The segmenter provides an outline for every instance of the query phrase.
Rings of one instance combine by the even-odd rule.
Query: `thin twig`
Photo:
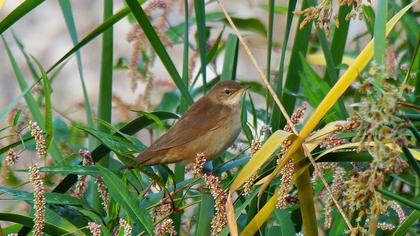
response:
[[[324,177],[323,171],[319,168],[312,156],[312,155],[309,150],[306,146],[307,145],[303,144],[304,151],[305,151],[307,156],[314,168],[317,173],[318,171],[318,175],[327,191],[331,198],[335,204],[338,210],[342,216],[348,227],[351,232],[353,228],[343,209],[342,209],[340,205],[333,195],[332,191]]]
[[[260,76],[260,78],[266,87],[269,91],[273,98],[286,120],[288,124],[291,128],[294,134],[298,135],[298,133],[294,126],[293,122],[291,121],[290,117],[279,99],[271,86],[262,70],[259,66],[256,60],[245,41],[239,32],[237,28],[230,17],[221,1],[222,0],[216,0],[229,23],[242,45],[250,59],[252,63],[255,67],[257,71]],[[353,228],[350,222],[336,199],[335,199],[329,186],[323,175],[322,171],[316,164],[309,150],[304,143],[302,146],[306,153],[311,163],[319,174],[319,176],[323,184],[336,206],[346,223],[349,229],[352,230]]]

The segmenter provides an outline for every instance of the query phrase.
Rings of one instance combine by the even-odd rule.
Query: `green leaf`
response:
[[[269,13],[268,17],[269,27],[267,36],[268,40],[266,52],[266,59],[267,63],[266,68],[266,77],[269,83],[270,83],[271,79],[271,60],[273,41],[274,16],[275,1],[273,0],[269,0],[269,5],[268,7]],[[270,107],[273,100],[272,96],[271,95],[268,91],[268,89],[266,89],[266,106],[265,119],[265,123],[268,124],[269,120],[269,114],[268,116],[269,107]]]
[[[378,189],[377,191],[389,198],[399,202],[414,209],[418,211],[420,210],[420,204],[412,201],[401,196],[393,193],[387,190],[383,189]]]
[[[350,12],[352,8],[351,6],[340,6],[338,14],[339,27],[334,28],[333,38],[331,44],[331,52],[334,65],[338,65],[342,64],[342,60],[344,52],[346,45],[349,26],[350,22],[345,19]],[[329,76],[330,73],[325,73],[324,78],[325,81],[330,81],[334,84],[338,79],[339,70],[336,70],[335,73],[338,76],[334,77]],[[330,68],[326,68],[326,70],[328,69]]]
[[[154,49],[156,53],[159,57],[176,85],[180,91],[187,104],[190,105],[194,102],[193,101],[189,93],[186,84],[182,80],[182,79],[177,71],[173,62],[170,58],[161,41],[150,22],[142,8],[136,0],[126,0],[127,4],[136,18],[139,24],[143,30],[151,45]]]
[[[295,230],[293,221],[291,219],[291,214],[286,210],[277,209],[274,211],[274,215],[277,220],[277,222],[280,226],[282,236],[295,235],[296,235],[296,231]]]
[[[207,31],[205,23],[205,4],[204,0],[194,0],[194,7],[195,11],[197,28],[198,42],[198,46],[200,54],[201,68],[203,83],[205,94],[207,90],[206,66],[207,64],[206,57],[206,52],[207,40],[206,31]]]
[[[45,200],[47,204],[59,204],[68,205],[81,206],[85,209],[87,210],[91,210],[91,207],[85,201],[78,198],[72,196],[68,194],[54,193],[47,192],[45,195]],[[0,191],[1,193],[5,193],[14,197],[14,199],[28,201],[33,201],[34,197],[34,194],[21,190],[8,188],[3,186],[0,186]]]
[[[133,221],[142,226],[143,226],[148,235],[153,235],[154,229],[153,223],[151,218],[145,207],[140,207],[137,200],[139,199],[137,194],[132,193],[126,188],[122,182],[119,177],[109,170],[99,165],[97,167],[100,171],[103,177],[109,192],[111,196],[125,211]]]
[[[399,226],[394,232],[392,235],[393,236],[402,236],[407,235],[406,233],[412,225],[416,223],[420,217],[420,211],[418,210],[414,210],[406,219],[403,223],[399,225]]]
[[[30,71],[35,81],[39,79],[39,77],[40,77],[36,71],[34,64],[33,64],[29,55],[26,51],[24,46],[20,39],[18,37],[15,33],[16,32],[12,31],[12,35],[19,49],[25,58],[26,63],[29,68]]]
[[[97,114],[98,118],[106,122],[111,123],[112,105],[112,97],[113,93],[112,89],[113,85],[113,44],[113,25],[110,25],[102,34],[101,66],[100,74],[100,78],[98,100],[98,112]],[[109,19],[113,16],[113,0],[104,0],[103,20],[105,21]],[[107,128],[99,123],[98,126],[98,130],[104,132],[108,132]],[[106,166],[108,165],[108,158],[106,159],[102,159],[100,163]]]
[[[46,140],[46,144],[47,148],[49,147],[53,139],[54,134],[53,123],[52,106],[51,97],[51,93],[52,93],[50,81],[44,69],[40,63],[36,58],[32,56],[32,60],[34,60],[37,65],[40,72],[41,72],[41,76],[43,83],[43,87],[45,102],[45,131],[47,134]]]
[[[375,16],[375,15],[374,11],[372,7],[373,6],[363,4],[362,6],[363,10],[364,17],[368,31],[373,37],[374,28]]]
[[[1,148],[0,149],[0,154],[2,154],[6,152],[10,149],[16,147],[20,145],[22,145],[22,143],[25,143],[30,141],[34,139],[34,137],[30,136],[26,136],[28,137],[24,137],[20,140],[10,144]]]
[[[246,100],[246,96],[243,96],[242,101],[242,105],[243,103],[241,110],[241,126],[243,131],[247,138],[249,144],[251,144],[251,143],[253,139],[252,132],[247,123],[247,117]]]
[[[158,125],[161,129],[165,131],[167,130],[163,123],[162,122],[159,118],[159,117],[155,115],[152,113],[147,112],[143,111],[136,111],[140,114],[154,121],[154,123]]]
[[[34,9],[40,4],[44,2],[44,0],[29,0],[23,2],[0,22],[0,35],[4,33],[5,29],[6,31],[7,29],[21,18]]]
[[[377,13],[375,18],[374,31],[374,36],[375,40],[374,47],[374,58],[377,65],[382,65],[384,61],[385,52],[386,38],[385,39],[386,33],[387,14],[388,10],[388,0],[378,0],[378,4]]]
[[[239,41],[236,35],[232,34],[228,34],[226,45],[224,57],[223,67],[221,76],[221,80],[234,80],[236,77],[236,71],[238,55],[238,48]]]
[[[182,36],[184,37],[183,44],[183,62],[182,79],[184,82],[188,90],[189,84],[189,45],[189,23],[188,25],[189,17],[189,11],[187,10],[185,11],[184,12],[185,16],[184,20],[185,24],[183,28],[184,35]],[[184,99],[180,99],[179,110],[179,111],[182,115],[188,108],[188,104]],[[180,213],[174,220],[175,225],[180,222],[180,218],[182,213]],[[188,0],[184,0],[184,9],[188,9],[189,7]],[[177,232],[180,233],[180,228],[177,226]],[[178,171],[180,171],[180,167],[178,164]],[[177,176],[181,176],[180,172]],[[163,100],[162,98],[161,103]]]
[[[130,154],[141,152],[143,149],[144,145],[140,144],[138,140],[136,138],[135,140],[138,142],[134,143],[132,142],[134,139],[130,140],[128,140],[124,137],[120,135],[116,135],[110,134],[107,132],[99,131],[99,130],[87,127],[82,127],[80,126],[76,128],[78,128],[88,133],[98,139],[101,143],[105,145],[109,148],[114,152],[120,155],[127,156],[132,155]]]
[[[13,122],[12,125],[15,126],[18,124],[20,118],[22,113],[22,109],[18,109],[15,114],[13,118]]]
[[[209,194],[202,193],[204,194],[201,194],[201,201],[198,209],[198,213],[196,213],[198,216],[196,227],[195,236],[210,236],[210,229],[212,216],[214,209],[214,204],[212,196]]]
[[[39,172],[52,173],[68,174],[87,175],[94,175],[96,176],[101,174],[95,166],[83,166],[79,165],[81,166],[55,166],[41,167]]]
[[[47,234],[54,235],[85,235],[84,233],[80,231],[74,225],[68,226],[70,225],[67,221],[66,224],[62,221],[61,222],[57,219],[53,222],[51,222],[50,218],[46,219],[45,226],[45,231]],[[3,221],[18,223],[30,228],[33,227],[33,218],[31,217],[26,216],[17,214],[9,213],[0,213],[0,220]],[[46,211],[49,213],[52,211]],[[58,219],[62,219],[61,217]]]

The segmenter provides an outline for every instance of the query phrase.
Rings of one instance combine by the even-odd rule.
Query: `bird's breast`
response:
[[[230,147],[234,142],[238,136],[241,130],[240,121],[240,110],[238,111],[234,111],[230,113],[232,114],[222,121],[220,123],[217,129],[212,130],[198,140],[197,141],[198,145],[202,151],[206,154],[206,159],[213,159],[219,155],[220,155]]]

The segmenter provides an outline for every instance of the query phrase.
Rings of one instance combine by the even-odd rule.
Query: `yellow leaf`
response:
[[[276,206],[277,200],[279,196],[277,192],[277,190],[266,204],[265,204],[263,208],[258,211],[258,212],[250,222],[241,233],[241,236],[250,236],[254,235],[261,226],[262,225],[267,221],[268,217],[270,217]]]
[[[2,9],[5,3],[5,0],[0,0],[0,9]]]
[[[409,149],[409,150],[413,156],[417,161],[420,161],[420,152],[417,150],[413,149]]]
[[[315,65],[326,65],[326,62],[325,57],[323,53],[313,53],[315,54],[311,54],[307,55],[306,60],[307,58],[308,63]],[[353,64],[353,63],[355,59],[352,57],[347,56],[343,56],[342,61],[343,64],[347,64],[348,65]]]

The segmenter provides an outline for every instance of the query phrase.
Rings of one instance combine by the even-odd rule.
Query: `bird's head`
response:
[[[232,106],[233,105],[239,105],[241,102],[241,96],[248,88],[240,85],[239,83],[231,80],[225,80],[216,84],[209,92],[206,96],[207,96],[213,101],[220,104]]]

